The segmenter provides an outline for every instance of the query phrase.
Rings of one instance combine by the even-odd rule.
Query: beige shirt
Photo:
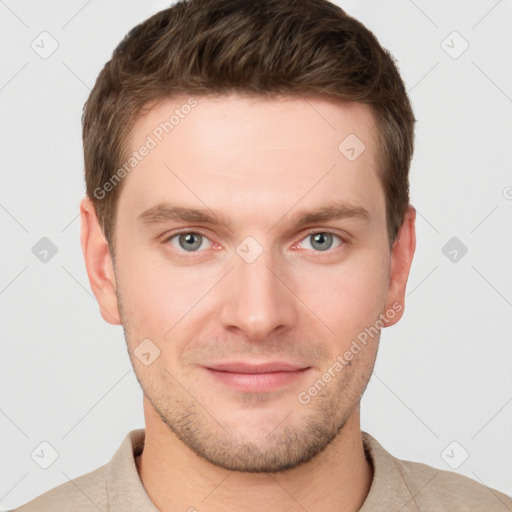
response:
[[[362,435],[365,452],[374,469],[374,475],[370,491],[359,512],[437,512],[441,511],[460,512],[501,512],[512,511],[512,499],[506,495],[468,478],[452,472],[439,470],[421,463],[399,460],[386,451],[372,436],[363,431]],[[21,512],[159,512],[147,494],[139,477],[134,457],[142,452],[144,444],[145,429],[132,430],[127,435],[109,463],[91,472],[58,486],[15,510]]]

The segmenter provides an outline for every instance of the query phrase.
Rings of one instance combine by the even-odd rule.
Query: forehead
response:
[[[262,207],[269,212],[287,211],[300,201],[302,208],[312,203],[316,206],[325,199],[342,200],[374,210],[384,206],[383,192],[378,175],[377,138],[374,118],[369,106],[358,103],[336,103],[332,100],[315,97],[249,97],[233,94],[219,97],[203,96],[181,96],[161,102],[151,108],[134,123],[126,148],[131,164],[120,198],[119,210],[128,205],[135,215],[157,203],[170,202],[222,210],[245,212],[249,218],[263,213]]]

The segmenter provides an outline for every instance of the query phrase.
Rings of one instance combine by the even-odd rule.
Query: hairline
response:
[[[161,94],[141,104],[124,125],[120,142],[120,148],[117,158],[116,169],[129,158],[128,148],[135,126],[140,119],[156,108],[166,102],[193,95],[198,98],[210,98],[223,99],[235,93],[243,98],[284,100],[297,98],[322,99],[329,101],[334,105],[347,104],[359,104],[368,105],[374,124],[370,130],[377,129],[376,140],[377,144],[375,157],[378,169],[376,169],[379,181],[383,188],[385,203],[386,227],[386,233],[391,250],[398,234],[390,233],[391,222],[387,195],[384,186],[384,168],[390,165],[388,158],[384,151],[385,143],[380,117],[377,110],[371,102],[361,102],[344,98],[333,94],[298,90],[286,92],[278,92],[270,91],[262,93],[250,90],[232,88],[223,92],[207,91],[197,92],[193,89],[181,90],[168,94]],[[120,198],[127,176],[112,190],[112,216],[108,219],[104,219],[102,230],[106,237],[106,229],[108,225],[108,245],[113,259],[115,258],[116,228]]]

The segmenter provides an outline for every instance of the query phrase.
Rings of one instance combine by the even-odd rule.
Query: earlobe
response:
[[[121,320],[116,293],[116,284],[114,271],[110,251],[106,240],[101,229],[93,203],[88,197],[84,197],[80,204],[81,232],[81,244],[87,271],[91,287],[100,307],[100,312],[105,321],[114,325],[121,325]]]
[[[396,324],[402,316],[405,308],[405,294],[407,282],[416,246],[415,221],[416,217],[416,211],[413,206],[409,206],[394,244],[391,255],[389,285],[387,294],[386,311],[393,310],[396,314],[391,316],[384,322],[386,327]]]

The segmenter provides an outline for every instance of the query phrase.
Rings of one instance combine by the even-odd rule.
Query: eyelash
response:
[[[313,229],[308,231],[305,236],[300,239],[298,243],[302,242],[304,240],[312,235],[317,234],[327,234],[331,235],[340,239],[341,243],[337,246],[332,249],[328,249],[324,252],[330,254],[336,249],[346,244],[347,240],[339,234],[333,231],[327,230],[323,230]],[[322,254],[324,251],[313,251]],[[298,244],[293,244],[296,245]]]
[[[311,229],[297,242],[293,244],[295,246],[310,236],[316,234],[329,234],[340,239],[341,243],[332,249],[328,249],[324,251],[313,251],[322,254],[332,254],[334,250],[342,247],[348,243],[346,238],[333,231],[327,230]],[[215,244],[205,232],[199,229],[186,229],[184,230],[175,232],[165,238],[163,243],[167,244],[174,238],[183,234],[198,234],[207,239],[210,243]],[[191,254],[204,252],[205,251],[189,251],[181,250],[179,257],[191,257],[184,254]]]

